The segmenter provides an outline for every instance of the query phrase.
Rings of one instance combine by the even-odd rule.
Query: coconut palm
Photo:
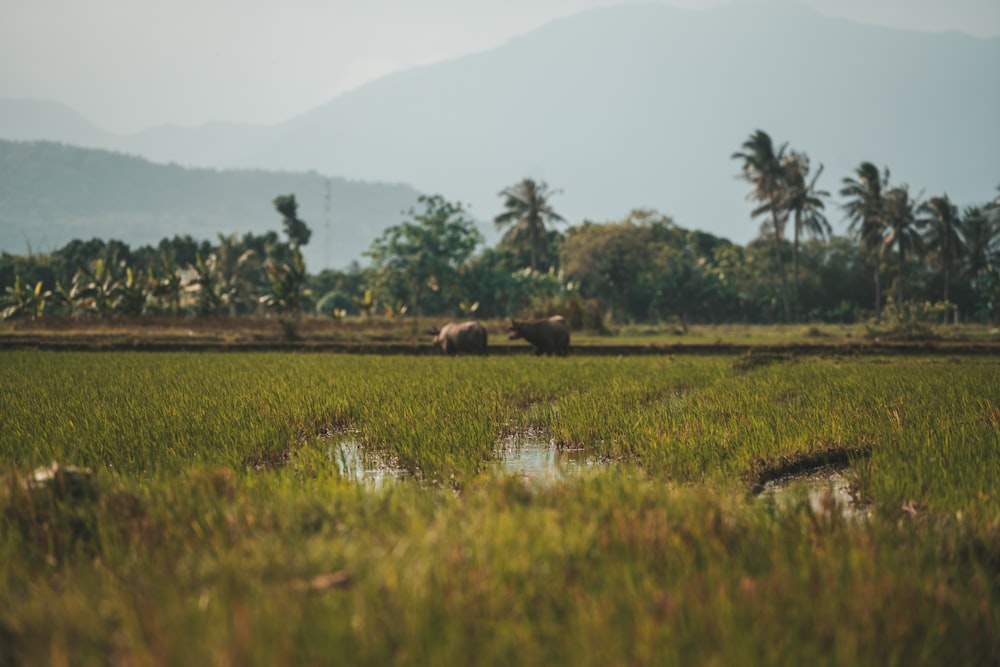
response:
[[[822,163],[812,179],[808,180],[810,169],[808,155],[792,151],[783,162],[784,198],[783,207],[785,211],[793,215],[793,244],[792,249],[794,302],[796,319],[798,319],[799,291],[798,276],[798,252],[800,235],[804,234],[813,238],[823,238],[832,233],[832,229],[823,212],[825,207],[823,199],[829,197],[829,192],[817,189],[816,184],[823,170]]]
[[[769,134],[758,128],[742,146],[742,151],[734,153],[731,157],[743,161],[741,176],[751,184],[751,190],[746,198],[758,204],[751,214],[753,219],[765,213],[770,213],[770,221],[769,230],[774,240],[777,266],[786,321],[790,319],[790,308],[786,278],[782,253],[782,243],[787,214],[782,205],[784,189],[784,169],[782,165],[787,144],[783,144],[776,152]]]
[[[961,231],[962,223],[957,208],[946,195],[933,197],[919,206],[917,212],[920,217],[918,223],[926,229],[924,240],[925,247],[936,255],[938,267],[942,270],[943,284],[943,302],[948,305],[950,278],[953,268],[965,251],[965,241]],[[944,315],[944,320],[947,324],[948,311]]]
[[[986,210],[982,207],[966,207],[962,219],[961,230],[966,246],[964,268],[966,276],[971,282],[980,271],[989,269],[998,259],[997,249],[1000,244],[1000,227],[991,220]]]
[[[499,196],[504,198],[504,212],[494,218],[494,224],[498,229],[509,228],[505,235],[514,240],[522,236],[526,236],[531,249],[531,269],[536,272],[539,251],[546,236],[546,225],[565,221],[553,208],[548,201],[551,196],[558,194],[559,190],[550,190],[544,181],[537,182],[531,178],[526,178],[519,183],[500,191]]]
[[[881,172],[870,162],[865,161],[855,170],[856,178],[842,178],[843,186],[839,193],[848,200],[842,206],[850,223],[849,232],[862,248],[865,254],[873,264],[875,288],[875,304],[876,320],[881,320],[881,261],[884,237],[886,229],[883,191],[888,188],[889,174],[887,167]]]
[[[898,263],[897,276],[897,307],[903,308],[903,286],[906,260],[922,249],[922,239],[918,229],[918,223],[916,215],[917,203],[910,195],[908,187],[906,184],[891,188],[884,193],[884,210],[887,233],[883,242],[886,248],[896,246]]]
[[[992,201],[986,204],[985,208],[995,222],[1000,222],[1000,194],[998,194]],[[998,185],[996,189],[1000,193],[1000,185]]]

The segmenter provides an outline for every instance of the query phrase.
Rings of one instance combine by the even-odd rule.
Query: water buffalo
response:
[[[550,355],[565,356],[570,350],[570,329],[563,316],[554,316],[546,319],[527,321],[512,320],[509,332],[509,339],[522,338],[534,346],[536,355]]]
[[[463,354],[487,355],[488,334],[485,328],[479,323],[475,321],[469,321],[464,323],[447,323],[440,329],[432,329],[429,333],[434,334],[433,345],[448,355]]]

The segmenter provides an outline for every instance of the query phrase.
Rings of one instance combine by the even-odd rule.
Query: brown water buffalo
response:
[[[433,329],[429,332],[434,335],[433,345],[448,355],[463,354],[470,354],[487,355],[488,334],[485,328],[475,320],[462,323],[449,323],[438,329]]]
[[[512,320],[509,335],[510,339],[522,338],[534,346],[536,355],[551,355],[564,356],[570,352],[570,329],[565,319],[561,316],[554,316],[546,319],[527,321]]]

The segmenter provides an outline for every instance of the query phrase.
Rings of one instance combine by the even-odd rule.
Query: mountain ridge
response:
[[[757,127],[827,166],[821,185],[830,191],[864,159],[886,165],[916,188],[950,192],[960,203],[975,203],[989,196],[1000,173],[1000,132],[992,118],[1000,116],[1000,95],[988,85],[1000,71],[1000,38],[976,38],[958,33],[920,33],[861,25],[796,7],[797,29],[789,34],[775,28],[774,15],[783,9],[735,6],[696,11],[650,4],[596,9],[553,22],[488,51],[392,75],[337,98],[282,125],[265,147],[243,155],[241,163],[304,167],[410,182],[424,191],[458,192],[480,215],[498,213],[497,191],[526,175],[541,177],[565,193],[552,203],[572,220],[617,218],[636,206],[650,206],[677,218],[680,224],[745,241],[755,232],[745,200],[747,186],[735,178],[739,167],[729,157]],[[760,77],[777,70],[792,82],[814,72],[827,81],[805,80],[798,101],[782,90],[780,102],[761,92]],[[988,178],[949,177],[951,169],[935,162],[975,162],[969,171],[989,172]],[[753,62],[731,62],[719,44],[745,51],[763,41]],[[516,98],[533,102],[538,116],[512,106],[507,91],[518,85]],[[824,57],[795,71],[796,60],[820,48]],[[873,72],[875,46],[894,38]],[[462,105],[471,99],[478,122],[469,124]],[[854,113],[851,97],[865,100],[864,113]],[[567,47],[560,34],[575,35],[577,48]],[[942,44],[959,55],[942,59]],[[657,94],[655,80],[675,94]],[[933,89],[941,90],[941,100],[927,99]],[[589,39],[596,45],[589,51],[578,46]],[[527,149],[510,148],[511,136]],[[411,122],[401,122],[402,108]]]
[[[401,222],[407,209],[417,205],[418,192],[404,184],[381,184],[326,177],[316,172],[296,173],[259,170],[220,170],[157,164],[140,157],[49,142],[0,142],[0,249],[13,253],[27,248],[50,252],[74,239],[113,238],[134,245],[156,245],[162,238],[183,235],[214,241],[218,234],[282,232],[282,220],[271,202],[278,195],[295,194],[301,216],[313,231],[312,241],[302,249],[311,272],[327,268],[343,268],[360,257],[385,227]],[[330,195],[330,223],[327,227],[326,192]]]
[[[562,191],[550,203],[570,221],[619,219],[634,207],[656,208],[681,224],[744,242],[756,234],[738,164],[729,157],[757,127],[826,166],[818,187],[837,193],[839,182],[864,160],[891,167],[893,180],[935,194],[947,191],[958,205],[978,204],[992,196],[1000,175],[1000,89],[1000,37],[981,38],[954,31],[920,32],[861,24],[788,5],[734,5],[695,10],[644,3],[592,9],[551,22],[485,51],[386,75],[277,125],[222,132],[222,126],[149,130],[115,148],[160,161],[203,167],[314,171],[357,180],[408,183],[417,189],[469,204],[471,214],[484,221],[500,212],[499,190],[531,175]],[[827,215],[838,230],[836,196]]]

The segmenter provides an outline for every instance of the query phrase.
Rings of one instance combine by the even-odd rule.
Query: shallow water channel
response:
[[[609,463],[600,461],[585,448],[563,449],[547,438],[533,437],[508,437],[497,443],[497,458],[489,464],[496,474],[522,477],[529,482],[545,483],[555,481],[610,465]],[[328,458],[335,462],[341,475],[369,486],[380,487],[389,482],[411,478],[415,475],[408,471],[391,465],[366,451],[356,441],[348,439],[330,445],[327,451]]]
[[[498,451],[499,456],[493,464],[493,470],[499,474],[520,476],[529,481],[543,482],[556,480],[609,466],[609,463],[600,461],[584,448],[563,449],[558,447],[551,441],[539,438],[509,439],[503,442]]]
[[[870,508],[865,504],[857,502],[851,492],[851,482],[844,474],[845,468],[832,466],[825,466],[787,476],[767,482],[756,496],[762,499],[771,498],[781,509],[787,509],[804,499],[815,514],[833,512],[851,520],[861,520],[870,517]]]
[[[327,450],[327,458],[335,463],[341,476],[347,479],[353,479],[362,484],[375,487],[382,487],[388,482],[406,479],[414,476],[410,471],[390,465],[376,456],[367,452],[355,440],[344,440],[330,445]]]
[[[615,465],[601,460],[586,448],[562,449],[542,434],[532,433],[510,435],[497,442],[497,457],[489,464],[495,474],[522,477],[527,483],[546,484]],[[789,509],[804,500],[815,514],[833,512],[852,520],[864,520],[870,516],[870,509],[866,504],[857,502],[851,492],[851,482],[845,475],[846,467],[828,465],[802,472],[788,475],[766,482],[756,496],[763,501],[769,499],[782,509]],[[381,488],[387,483],[418,477],[413,472],[391,465],[367,451],[353,439],[345,439],[331,444],[327,451],[328,458],[335,462],[341,475],[367,486]]]

